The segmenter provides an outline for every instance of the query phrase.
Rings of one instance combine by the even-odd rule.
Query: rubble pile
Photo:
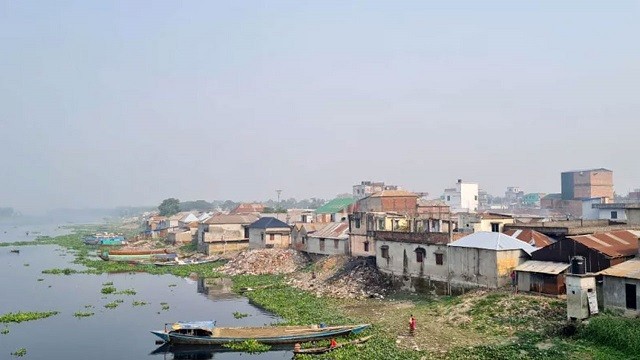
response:
[[[246,274],[251,275],[274,274],[286,274],[291,273],[307,265],[307,258],[297,251],[290,249],[283,250],[277,249],[257,249],[245,251],[241,253],[222,267],[221,271],[228,275],[235,275]]]
[[[317,271],[309,273],[300,273],[289,281],[290,285],[315,293],[318,296],[328,296],[336,298],[364,298],[368,297],[383,298],[387,291],[391,286],[390,280],[376,268],[365,260],[351,259],[341,259],[334,257],[330,257],[316,264]]]

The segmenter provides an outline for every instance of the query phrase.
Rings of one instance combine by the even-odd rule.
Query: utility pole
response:
[[[276,191],[277,195],[277,199],[278,209],[279,210],[281,206],[280,207],[281,203],[280,205],[280,200],[281,192],[284,190],[278,189]]]

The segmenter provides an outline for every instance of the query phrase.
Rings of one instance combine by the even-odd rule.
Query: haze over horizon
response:
[[[165,198],[245,201],[275,198],[275,189],[283,189],[282,198],[331,198],[363,180],[383,181],[437,197],[459,178],[477,183],[491,194],[502,195],[507,186],[519,186],[526,192],[560,192],[560,171],[603,167],[613,170],[615,189],[620,195],[640,186],[640,168],[635,165],[640,129],[640,43],[635,39],[640,32],[640,1],[531,3],[454,1],[358,2],[334,1],[205,2],[43,1],[22,2],[5,0],[0,3],[0,151],[0,207],[9,206],[25,213],[55,208],[100,208],[127,205],[156,205]]]

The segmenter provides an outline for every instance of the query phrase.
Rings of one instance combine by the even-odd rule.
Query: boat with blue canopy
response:
[[[318,325],[292,326],[241,327],[217,327],[215,321],[197,321],[195,322],[186,322],[166,323],[164,331],[150,331],[155,335],[162,339],[165,343],[176,344],[205,345],[217,345],[254,340],[264,344],[288,344],[326,339],[334,337],[360,333],[370,326],[369,324],[330,326]]]

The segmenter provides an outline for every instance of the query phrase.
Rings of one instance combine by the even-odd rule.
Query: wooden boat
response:
[[[343,343],[339,343],[337,346],[333,347],[328,346],[324,347],[308,348],[306,349],[294,350],[294,354],[320,354],[328,352],[339,348],[344,346],[358,344],[363,343],[369,340],[372,336],[372,335],[360,338],[347,342]]]
[[[20,250],[18,249],[11,249],[10,252],[13,253],[20,253]]]
[[[324,339],[351,334],[358,334],[371,325],[367,324],[321,327],[317,325],[299,326],[240,327],[215,327],[215,321],[202,321],[198,322],[188,322],[166,323],[164,331],[150,331],[167,343],[174,344],[207,345],[216,345],[253,340],[266,344],[290,344]]]
[[[143,250],[134,250],[130,249],[126,250],[114,250],[104,249],[99,253],[99,257],[106,261],[139,261],[143,260],[152,261],[169,261],[174,260],[178,255],[174,253],[169,253],[169,251],[165,249]]]
[[[93,235],[87,236],[82,240],[87,245],[98,245],[113,246],[122,245],[126,243],[124,236],[110,233],[98,233]]]

